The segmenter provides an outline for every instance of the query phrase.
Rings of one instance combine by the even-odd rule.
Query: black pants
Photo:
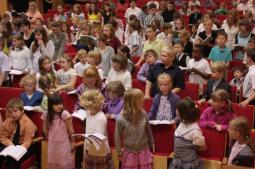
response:
[[[14,159],[8,156],[7,157],[1,156],[0,159],[0,168],[3,162],[6,164],[6,165],[8,169],[20,169],[22,163],[25,161],[35,153],[35,144],[32,144],[28,149],[26,154],[18,161],[17,161]],[[0,147],[0,153],[5,147],[5,146],[1,144]]]

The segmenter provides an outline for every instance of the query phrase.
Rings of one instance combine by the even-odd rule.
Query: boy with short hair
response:
[[[24,112],[23,105],[24,105],[22,101],[18,98],[13,98],[8,102],[7,106],[7,110],[9,114],[9,117],[4,121],[0,127],[0,152],[6,148],[7,147],[13,145],[20,145],[26,148],[27,149],[27,153],[18,161],[15,160],[15,159],[8,156],[2,158],[6,160],[6,162],[7,168],[12,169],[19,169],[22,162],[29,158],[32,154],[34,152],[32,144],[32,140],[35,135],[36,130],[37,130],[35,125],[27,116]]]
[[[223,89],[227,91],[229,93],[231,93],[231,86],[226,82],[225,77],[226,68],[227,68],[225,63],[223,62],[215,62],[211,64],[211,77],[208,81],[207,83],[207,87],[201,100],[197,101],[201,104],[205,103],[206,101],[210,99],[211,94],[215,91],[219,89]]]
[[[184,53],[184,43],[180,41],[176,43],[175,44],[174,46],[176,53],[175,63],[179,66],[181,67],[179,68],[186,67],[187,67],[188,61],[189,63],[190,57],[189,58],[188,54]]]
[[[222,31],[218,32],[216,40],[217,44],[216,46],[212,48],[210,53],[209,55],[209,59],[211,59],[211,62],[215,62],[219,61],[224,62],[228,67],[230,61],[232,60],[232,56],[231,49],[227,47],[226,46],[227,39],[227,35],[225,31]]]
[[[203,55],[203,49],[204,49],[202,45],[198,45],[193,48],[192,59],[190,59],[187,65],[187,69],[186,71],[190,73],[189,76],[189,82],[194,83],[198,83],[199,85],[199,95],[201,96],[203,93],[203,84],[206,84],[208,79],[210,78],[211,72],[210,66],[207,60],[202,57]]]
[[[234,67],[236,68],[232,68],[234,69],[232,70],[234,78],[230,81],[230,85],[232,86],[236,86],[239,91],[240,89],[243,84],[244,79],[243,74],[243,69],[240,67]]]
[[[157,35],[157,39],[163,40],[162,41],[165,47],[166,46],[172,46],[172,35],[173,37],[172,32],[173,32],[172,29],[172,24],[168,23],[164,23],[162,27],[163,31]]]

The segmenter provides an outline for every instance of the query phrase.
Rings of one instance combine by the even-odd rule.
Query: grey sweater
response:
[[[115,134],[115,145],[118,155],[121,155],[122,151],[121,150],[121,139],[123,136],[123,145],[126,150],[132,152],[140,152],[149,147],[152,147],[154,144],[154,139],[152,133],[147,116],[147,115],[144,111],[143,113],[143,117],[138,124],[134,124],[129,121],[121,114],[118,117],[116,121]]]

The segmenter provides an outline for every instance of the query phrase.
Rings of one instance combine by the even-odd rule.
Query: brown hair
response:
[[[128,62],[127,57],[120,55],[116,55],[111,58],[112,62],[116,62],[121,64],[121,70],[126,70],[128,65]]]
[[[150,50],[145,51],[144,56],[145,59],[148,55],[151,55],[155,57],[156,58],[158,58],[158,55],[156,51],[152,49],[148,49]]]
[[[248,124],[248,121],[246,117],[240,116],[238,117],[236,117],[230,121],[229,126],[230,126],[234,129],[238,131],[242,137],[246,140],[246,144],[252,149],[253,153],[255,153],[255,145],[254,141],[251,136],[251,130]]]
[[[50,78],[50,77],[44,75],[40,77],[38,81],[39,86],[43,91],[47,93],[54,85],[54,83]]]
[[[24,110],[24,106],[23,108],[24,104],[23,101],[19,98],[13,98],[9,100],[6,107],[8,108],[6,109],[11,109],[16,108],[23,112]]]
[[[94,50],[92,51],[91,51],[88,53],[88,57],[93,58],[95,61],[96,65],[99,65],[101,63],[102,59],[101,53],[99,51]]]
[[[226,103],[226,107],[228,112],[232,112],[232,108],[230,99],[229,98],[229,94],[225,91],[227,90],[221,89],[219,89],[215,91],[211,94],[211,99],[215,101],[222,101]]]
[[[144,111],[142,103],[144,99],[144,93],[139,89],[130,89],[126,91],[124,95],[124,99],[123,112],[122,112],[125,119],[126,119],[130,122],[136,124],[140,121],[142,117],[142,113],[146,112]]]
[[[110,37],[109,38],[111,39],[115,37],[115,32],[113,26],[110,24],[106,24],[102,27],[108,27],[110,30]]]
[[[38,61],[39,71],[41,75],[46,75],[46,77],[48,73],[46,72],[45,71],[43,67],[43,63],[45,60],[49,60],[51,63],[51,59],[49,57],[45,56],[40,58],[39,59]],[[54,83],[56,78],[55,75],[55,74],[52,67],[51,65],[50,76],[48,76]]]
[[[12,39],[14,39],[22,42],[17,46],[18,49],[22,50],[24,45],[25,45],[25,43],[22,35],[21,34],[17,34],[15,35],[14,35]],[[16,48],[13,46],[12,45],[12,50],[13,50]]]
[[[83,73],[83,79],[85,80],[87,78],[94,78],[95,76],[96,80],[95,86],[98,90],[99,88],[100,90],[102,83],[100,76],[96,67],[90,67],[86,69],[85,69]]]
[[[108,92],[112,92],[118,95],[118,97],[122,97],[124,96],[125,88],[122,82],[120,81],[110,81],[106,88],[107,93]]]
[[[69,54],[65,54],[58,59],[60,60],[64,59],[65,60],[69,63],[71,68],[73,67],[73,62]]]
[[[41,27],[43,28],[39,28],[34,31],[34,34],[39,33],[42,35],[42,40],[45,46],[47,45],[48,41],[48,36],[46,31],[45,28]],[[34,54],[39,46],[38,42],[37,41],[36,39],[32,45],[32,51]]]

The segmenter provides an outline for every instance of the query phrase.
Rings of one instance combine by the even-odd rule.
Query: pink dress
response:
[[[74,169],[74,156],[71,151],[71,142],[69,136],[68,130],[66,124],[64,120],[65,120],[71,117],[69,113],[70,112],[68,112],[64,110],[59,118],[57,115],[53,121],[53,122],[51,127],[49,127],[48,136],[48,165],[47,169]],[[43,113],[42,118],[43,120],[47,120],[47,113]]]

